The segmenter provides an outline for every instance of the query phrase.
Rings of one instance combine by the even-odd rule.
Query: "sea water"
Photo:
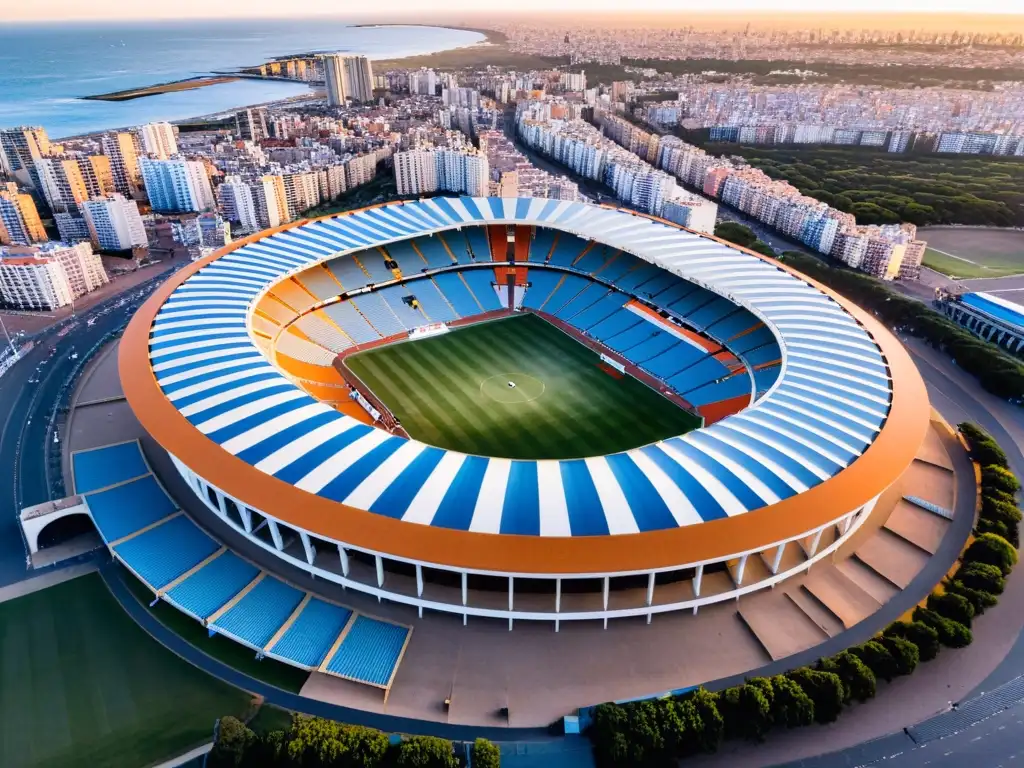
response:
[[[308,93],[310,88],[303,83],[245,80],[119,102],[82,100],[82,97],[153,85],[261,63],[273,57],[304,53],[342,51],[378,59],[425,54],[474,44],[483,40],[483,35],[465,30],[412,26],[358,27],[337,19],[309,18],[281,20],[196,20],[165,22],[126,23],[0,24],[0,126],[43,125],[52,139],[160,120],[178,120]]]

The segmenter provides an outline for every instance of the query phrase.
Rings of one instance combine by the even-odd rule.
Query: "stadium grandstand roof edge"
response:
[[[387,204],[310,221],[297,222],[250,236],[177,273],[139,310],[122,339],[119,364],[125,394],[143,426],[167,450],[215,486],[243,502],[305,530],[393,556],[483,570],[545,573],[643,570],[711,559],[736,552],[761,548],[828,523],[877,496],[910,465],[927,428],[930,410],[923,382],[901,344],[873,317],[804,277],[760,255],[656,219],[609,207],[535,199],[457,199]],[[796,482],[753,444],[733,439],[745,430],[730,425],[730,418],[695,433],[707,452],[697,455],[678,438],[663,450],[688,472],[678,488],[666,487],[667,472],[656,470],[659,493],[685,505],[686,482],[696,482],[693,499],[719,494],[732,505],[723,517],[651,530],[637,525],[628,491],[607,487],[616,477],[598,456],[599,471],[590,467],[605,515],[626,522],[613,532],[626,535],[576,536],[565,530],[544,536],[499,535],[500,527],[470,524],[463,530],[412,522],[363,508],[295,486],[242,460],[191,423],[165,394],[154,370],[150,334],[167,301],[186,285],[175,301],[206,282],[219,291],[235,291],[246,308],[246,333],[255,302],[275,284],[315,264],[378,245],[454,228],[488,224],[515,224],[553,228],[611,245],[714,291],[753,312],[774,331],[784,351],[782,371],[774,387],[740,417],[758,410],[769,425],[773,410],[798,414],[818,401],[837,434],[852,437],[862,431],[844,426],[842,410],[828,399],[853,390],[833,389],[812,378],[816,359],[828,359],[837,328],[860,346],[856,355],[839,358],[851,379],[876,376],[887,381],[889,405],[873,407],[879,418],[863,427],[866,436],[853,458],[815,484]],[[488,520],[500,520],[502,509],[483,499],[477,506]],[[286,256],[265,259],[281,235],[290,246]],[[635,456],[629,467],[648,470],[651,462]],[[308,227],[319,227],[316,238],[295,236]],[[556,481],[561,506],[570,489]],[[498,473],[503,491],[510,470],[506,465]],[[541,507],[548,487],[539,484]],[[246,412],[259,414],[260,408],[249,403]],[[230,271],[237,281],[219,282]]]

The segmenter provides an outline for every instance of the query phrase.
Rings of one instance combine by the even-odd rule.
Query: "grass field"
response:
[[[476,325],[436,337],[384,347],[347,358],[346,365],[390,408],[413,438],[436,446],[480,455],[518,459],[563,459],[605,454],[628,449],[697,428],[699,420],[632,377],[615,378],[598,367],[599,356],[535,315],[526,315]]]
[[[90,574],[0,605],[0,653],[2,657],[2,687],[0,691],[0,764],[6,768],[26,768],[40,766],[139,767],[171,757],[211,739],[215,718],[228,714],[243,716],[249,706],[249,695],[212,678],[163,648],[134,623],[109,593],[97,574]]]
[[[919,230],[919,236],[930,244],[923,260],[924,265],[950,276],[967,279],[986,277],[995,277],[1024,273],[1024,231],[981,228],[930,228]]]

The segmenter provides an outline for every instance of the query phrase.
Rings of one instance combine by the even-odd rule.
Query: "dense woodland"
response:
[[[933,224],[957,224],[1003,226],[1024,226],[1024,159],[1011,157],[922,154],[892,154],[879,150],[854,147],[818,146],[756,146],[729,144],[704,144],[708,151],[723,155],[738,155],[773,178],[787,180],[803,192],[841,210],[853,213],[860,224],[881,224],[907,221],[921,226]]]

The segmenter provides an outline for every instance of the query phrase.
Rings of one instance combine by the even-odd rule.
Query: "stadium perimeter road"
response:
[[[131,296],[143,292],[143,297],[117,307],[125,295],[117,295],[33,337],[35,346],[0,378],[0,474],[0,587],[38,574],[27,570],[27,553],[18,519],[21,508],[49,500],[59,491],[55,486],[59,470],[48,471],[46,455],[49,422],[65,384],[84,360],[84,355],[105,337],[121,328],[148,293],[164,279],[167,273],[162,273],[151,280],[131,288]],[[70,329],[64,336],[58,335],[65,329]]]

